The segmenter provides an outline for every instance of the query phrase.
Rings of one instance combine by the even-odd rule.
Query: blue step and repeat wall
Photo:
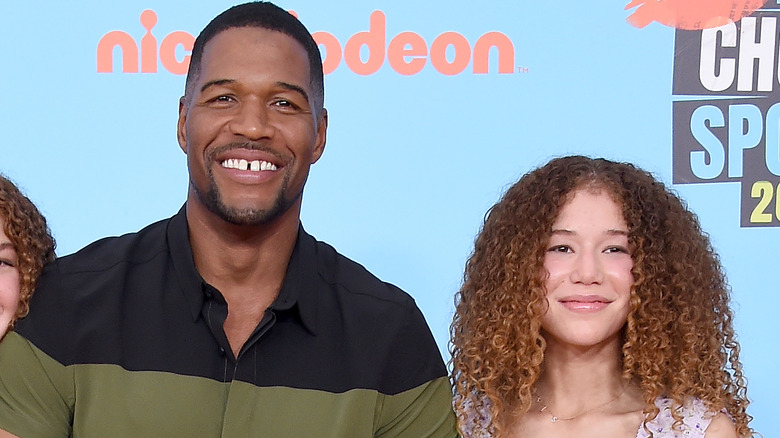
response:
[[[324,157],[314,166],[305,193],[303,222],[307,230],[413,295],[424,312],[445,357],[454,295],[484,213],[521,174],[557,155],[577,153],[635,162],[674,188],[696,212],[720,254],[730,280],[755,429],[769,437],[780,435],[779,306],[780,190],[780,88],[778,73],[779,6],[775,1],[714,1],[707,12],[686,7],[686,1],[624,2],[394,1],[282,1],[278,4],[296,14],[316,36],[324,56],[329,133]],[[0,171],[14,179],[48,216],[62,256],[100,237],[130,232],[176,212],[185,199],[187,184],[186,160],[175,140],[177,109],[193,37],[215,15],[234,3],[221,0],[197,3],[172,0],[83,1],[78,3],[33,0],[0,2],[1,96]],[[715,4],[739,4],[754,14],[731,23],[718,18]]]

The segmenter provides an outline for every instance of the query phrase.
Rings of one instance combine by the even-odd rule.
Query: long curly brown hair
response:
[[[646,422],[656,417],[660,410],[653,404],[658,396],[671,397],[676,423],[682,422],[674,408],[682,406],[691,397],[698,397],[713,413],[724,409],[733,417],[739,437],[754,436],[749,424],[747,391],[729,306],[729,289],[719,259],[697,219],[684,203],[651,175],[631,164],[579,156],[560,157],[520,178],[488,212],[465,271],[464,282],[456,297],[456,310],[451,327],[452,380],[456,397],[455,406],[459,419],[488,407],[494,421],[480,425],[494,437],[500,437],[505,420],[528,412],[533,400],[534,386],[541,373],[546,344],[540,331],[541,317],[546,310],[544,257],[552,226],[565,202],[580,188],[597,188],[609,193],[622,208],[627,225],[634,264],[629,316],[623,332],[622,358],[623,374],[640,388],[645,404]]]
[[[8,179],[0,175],[0,217],[3,221],[3,231],[14,246],[18,260],[18,268],[20,276],[20,300],[15,317],[12,319],[11,326],[20,318],[26,316],[29,310],[29,302],[35,287],[36,281],[45,264],[55,259],[55,242],[44,217],[30,200]]]

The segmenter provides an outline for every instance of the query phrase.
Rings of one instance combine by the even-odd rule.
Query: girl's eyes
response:
[[[607,253],[626,253],[630,252],[626,248],[619,246],[613,246],[608,248],[604,251]]]
[[[566,245],[554,245],[549,248],[548,252],[566,253],[573,252],[570,246]],[[622,253],[629,253],[628,249],[622,246],[608,246],[603,252],[607,254]]]
[[[10,244],[4,243],[0,246],[0,268],[5,268],[7,267],[14,268],[17,266],[18,260],[17,252],[15,250]]]

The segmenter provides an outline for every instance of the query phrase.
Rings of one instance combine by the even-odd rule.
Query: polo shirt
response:
[[[456,437],[450,387],[441,356],[422,315],[412,298],[395,286],[379,280],[362,267],[300,229],[280,293],[236,358],[222,329],[228,306],[221,293],[203,280],[194,266],[184,207],[174,217],[155,223],[136,233],[99,240],[75,254],[60,258],[45,269],[31,303],[31,312],[0,344],[0,428],[24,437]]]

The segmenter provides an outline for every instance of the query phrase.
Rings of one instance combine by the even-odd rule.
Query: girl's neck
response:
[[[537,393],[550,407],[554,406],[563,414],[576,411],[617,397],[624,391],[628,383],[622,376],[621,356],[619,339],[612,339],[594,346],[582,347],[561,344],[553,340],[548,341],[542,373],[536,385]]]

